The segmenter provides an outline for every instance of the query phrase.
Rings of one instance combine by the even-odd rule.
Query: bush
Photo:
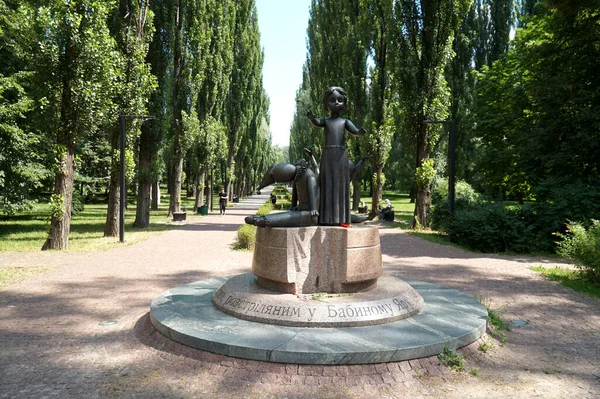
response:
[[[600,283],[600,224],[597,220],[593,220],[591,225],[588,230],[580,223],[568,223],[567,228],[568,232],[566,234],[558,233],[556,235],[563,239],[558,243],[558,254],[574,261],[576,265],[582,272],[585,278],[595,283]]]
[[[501,252],[510,251],[524,253],[538,250],[535,232],[535,227],[528,223],[520,207],[506,207],[502,204],[492,203],[472,204],[456,211],[454,217],[447,223],[447,232],[451,241],[464,246],[483,252]]]
[[[567,220],[579,220],[585,223],[600,216],[600,183],[545,184],[536,188],[537,201],[520,205],[506,206],[500,204],[482,203],[478,201],[478,196],[470,196],[468,188],[459,194],[458,184],[455,208],[455,217],[451,219],[447,201],[442,200],[447,190],[443,180],[437,184],[437,188],[432,190],[432,200],[438,201],[432,209],[432,228],[447,232],[451,241],[484,252],[496,252],[509,251],[522,253],[533,252],[551,253],[556,251],[556,232],[563,235],[568,231]]]
[[[448,178],[441,178],[437,177],[432,184],[431,193],[432,210],[431,208],[431,227],[435,230],[446,232],[451,219],[450,208],[448,199]],[[480,194],[473,189],[471,185],[464,181],[457,181],[455,188],[455,212],[467,209],[471,206],[480,202]]]
[[[268,202],[264,204],[258,209],[256,214],[262,216],[269,214],[271,210],[271,204],[272,203]]]
[[[469,204],[477,202],[480,200],[480,194],[468,183],[462,180],[458,180],[455,185],[455,201],[463,201]],[[431,201],[433,205],[446,201],[448,197],[448,187],[449,183],[447,178],[436,177],[433,182],[431,188]]]
[[[256,226],[244,224],[237,230],[237,242],[235,246],[236,249],[242,249],[253,250],[255,241],[256,230]]]
[[[540,249],[546,252],[554,252],[556,248],[555,241],[557,232],[563,234],[567,232],[568,221],[580,221],[586,224],[600,216],[600,183],[581,183],[570,184],[546,183],[535,190],[538,196],[536,201],[529,210],[529,222],[534,225],[538,233],[538,238]]]

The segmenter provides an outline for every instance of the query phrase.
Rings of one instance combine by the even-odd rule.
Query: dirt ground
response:
[[[45,269],[43,273],[4,288],[0,293],[0,398],[397,398],[600,398],[600,300],[574,292],[544,278],[528,268],[536,265],[555,266],[561,260],[477,254],[425,241],[380,224],[381,241],[386,272],[455,288],[481,299],[490,307],[500,311],[505,320],[524,320],[530,323],[506,333],[506,345],[486,336],[463,350],[465,357],[465,372],[451,371],[432,358],[385,364],[345,366],[316,366],[275,364],[237,359],[196,350],[170,341],[154,330],[148,319],[149,305],[154,298],[170,288],[207,278],[244,273],[250,270],[252,253],[231,250],[237,227],[267,199],[267,191],[228,209],[226,216],[212,214],[144,242],[104,252],[82,253],[39,252],[33,253],[0,253],[0,265]],[[100,325],[105,321],[117,322],[112,325]],[[478,347],[492,347],[484,353]]]

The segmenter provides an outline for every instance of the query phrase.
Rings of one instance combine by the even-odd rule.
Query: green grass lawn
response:
[[[409,194],[386,190],[383,193],[383,201],[389,198],[395,213],[395,218],[393,223],[385,222],[391,227],[398,227],[404,229],[410,234],[429,241],[445,245],[455,245],[449,241],[448,235],[436,231],[427,229],[421,230],[414,230],[409,228],[413,220],[415,204],[410,202],[410,198]],[[361,201],[364,201],[370,210],[372,199],[368,196],[368,192],[361,192]]]
[[[542,266],[535,266],[530,269],[538,272],[550,280],[559,282],[563,286],[570,288],[576,291],[588,294],[588,295],[600,298],[600,286],[585,279],[578,270],[569,269],[558,267],[546,268]]]
[[[49,205],[45,202],[39,201],[33,210],[13,217],[3,217],[0,221],[0,252],[14,251],[19,252],[39,251],[45,241],[49,227]],[[122,245],[117,237],[103,237],[106,220],[107,204],[99,201],[94,203],[86,204],[83,211],[73,216],[69,238],[69,251],[78,252],[107,250]],[[135,216],[135,198],[132,194],[129,198],[129,208],[125,212],[125,244],[133,244],[147,239],[152,236],[181,226],[181,223],[173,222],[167,217],[169,201],[168,196],[162,200],[158,210],[151,211],[150,225],[146,230],[133,227]],[[182,208],[187,209],[187,220],[203,217],[193,212],[194,198],[187,198],[182,201]],[[214,206],[218,210],[218,196]]]
[[[414,212],[414,203],[410,203],[410,198],[409,194],[400,193],[393,191],[384,191],[382,200],[389,199],[395,212],[395,220],[401,227],[406,228],[409,226],[412,221]],[[368,196],[368,192],[361,192],[361,202],[362,200],[370,211],[372,203],[372,198]]]

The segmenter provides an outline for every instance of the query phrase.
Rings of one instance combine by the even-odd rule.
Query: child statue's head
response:
[[[341,87],[337,86],[331,86],[325,90],[323,98],[323,102],[326,109],[333,112],[329,103],[330,102],[330,98],[339,96],[342,100],[343,104],[338,111],[346,111],[347,99],[345,90]]]

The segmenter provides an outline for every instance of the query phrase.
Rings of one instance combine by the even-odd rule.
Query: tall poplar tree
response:
[[[173,58],[172,85],[173,90],[172,101],[172,127],[170,167],[170,194],[169,215],[180,211],[181,203],[182,180],[184,159],[194,140],[193,133],[198,130],[186,131],[183,123],[184,115],[195,115],[195,107],[198,88],[206,76],[206,59],[210,43],[210,34],[208,20],[207,1],[186,2],[182,0],[176,0],[175,15],[175,28]]]
[[[195,186],[196,208],[203,204],[204,193],[208,174],[226,155],[226,143],[224,119],[224,108],[226,96],[229,89],[234,57],[233,50],[236,9],[235,2],[231,0],[224,1],[210,0],[207,7],[210,38],[209,50],[206,56],[206,69],[210,71],[204,78],[198,91],[196,107],[200,130],[191,152],[191,162],[195,176],[194,182]],[[207,196],[207,203],[212,200],[212,188],[208,184]]]
[[[252,102],[263,89],[261,77],[263,60],[263,55],[260,45],[260,33],[254,0],[241,0],[236,2],[236,15],[233,46],[234,54],[233,68],[230,77],[230,83],[225,106],[225,121],[227,128],[227,138],[228,152],[226,162],[226,170],[224,178],[225,188],[231,200],[233,192],[231,183],[234,179],[235,169],[234,161],[239,150],[243,137],[248,131],[252,119],[255,115]]]
[[[438,120],[446,118],[449,95],[443,73],[445,67],[450,59],[450,51],[454,32],[466,16],[471,0],[454,0],[442,2],[435,0],[397,0],[395,10],[398,19],[396,38],[400,50],[398,74],[400,96],[406,124],[404,128],[407,134],[416,136],[416,196],[413,226],[428,226],[427,217],[430,205],[430,185],[432,178],[430,157],[432,145],[439,139],[438,128],[423,122],[427,120]]]
[[[114,93],[114,103],[118,105],[120,114],[141,116],[147,114],[146,106],[150,95],[156,84],[156,78],[152,75],[150,67],[146,61],[146,55],[148,51],[148,45],[153,33],[152,17],[149,6],[149,0],[122,0],[113,14],[111,24],[113,33],[122,55],[121,71],[125,72],[119,76],[117,89]],[[113,118],[109,127],[112,152],[112,158],[107,215],[104,234],[105,237],[116,237],[119,233],[120,184],[119,180],[119,140],[120,136],[119,119]],[[132,127],[123,132],[129,137],[131,142],[135,142],[134,138],[139,135],[139,128],[141,120],[136,118],[132,119],[127,118],[126,125]]]
[[[41,249],[67,249],[69,236],[75,164],[75,153],[78,141],[104,124],[108,115],[113,115],[115,110],[111,102],[111,95],[116,84],[121,55],[116,50],[116,46],[107,26],[108,13],[115,5],[114,1],[99,2],[88,0],[69,2],[55,0],[31,10],[31,15],[34,26],[35,43],[30,47],[32,58],[31,66],[43,97],[39,104],[47,104],[47,111],[40,113],[48,117],[39,128],[55,137],[55,182],[51,202],[51,227],[49,236]]]
[[[152,73],[157,79],[157,86],[150,96],[148,106],[148,115],[156,116],[154,120],[142,124],[139,141],[138,178],[138,194],[134,226],[144,228],[149,227],[150,217],[150,209],[152,205],[157,206],[159,191],[158,180],[160,176],[160,165],[159,152],[170,125],[170,107],[172,95],[171,76],[173,58],[172,54],[174,29],[173,0],[154,0],[150,4],[154,17],[155,30],[148,50],[147,61],[151,68]]]
[[[373,186],[371,216],[374,217],[377,211],[378,205],[382,198],[384,179],[383,171],[391,149],[391,141],[395,131],[394,123],[391,85],[393,66],[391,53],[393,49],[391,43],[395,22],[393,16],[393,0],[376,0],[369,4],[370,38],[371,36],[370,48],[374,65],[371,71],[371,95],[370,132],[363,140],[374,172],[372,184]]]
[[[322,108],[322,97],[325,89],[333,85],[341,86],[345,89],[349,100],[346,114],[361,128],[366,121],[368,107],[367,100],[367,60],[372,30],[369,9],[374,5],[358,0],[341,0],[337,1],[321,0],[312,0],[307,33],[307,45],[308,49],[306,66],[310,83],[306,88],[309,90],[312,104],[316,111]],[[350,158],[360,156],[359,140],[353,137],[346,140]],[[357,208],[360,197],[358,178],[354,182],[354,192],[353,209]],[[319,157],[322,138],[317,136],[314,141],[313,153]],[[309,125],[305,117],[304,124]]]

